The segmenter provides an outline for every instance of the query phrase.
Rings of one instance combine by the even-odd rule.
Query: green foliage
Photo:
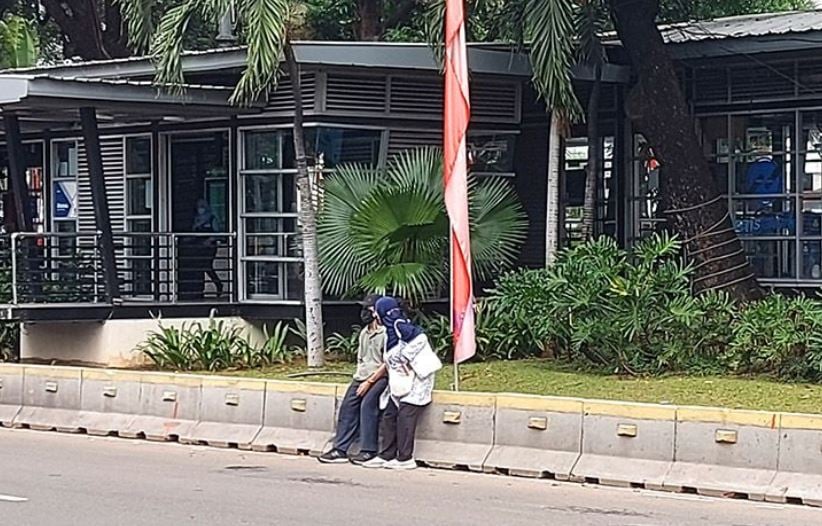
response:
[[[355,294],[364,290],[386,292],[415,300],[436,297],[442,293],[447,273],[448,221],[444,203],[442,179],[442,156],[438,149],[429,148],[404,152],[395,157],[383,173],[358,165],[341,166],[325,182],[323,204],[318,223],[321,273],[326,291],[332,294]],[[469,212],[471,219],[472,253],[475,275],[481,280],[490,278],[494,273],[513,264],[526,234],[526,217],[509,183],[501,179],[489,178],[469,181]]]
[[[348,334],[334,333],[327,338],[327,350],[335,354],[337,358],[353,363],[357,361],[357,355],[359,347],[359,338],[362,328],[354,324]]]
[[[200,323],[184,324],[179,328],[160,324],[158,330],[150,333],[147,340],[137,348],[151,359],[159,368],[183,371],[205,370],[212,371],[265,367],[289,362],[296,354],[295,350],[287,345],[287,339],[292,330],[280,321],[270,330],[264,329],[266,340],[261,347],[256,348],[249,344],[240,328],[227,324],[223,321],[211,319],[206,326]]]
[[[475,327],[477,351],[477,359],[481,361],[492,360],[513,360],[539,356],[544,351],[529,335],[525,327],[517,320],[501,307],[498,301],[486,299],[477,301],[476,310]],[[449,317],[438,314],[420,316],[419,322],[424,329],[437,354],[444,358],[448,358],[452,350],[452,339]]]
[[[725,293],[708,293],[694,297],[690,288],[691,269],[679,260],[679,242],[666,235],[655,235],[629,252],[619,248],[612,239],[601,238],[564,251],[550,269],[512,271],[501,278],[492,294],[495,313],[507,319],[502,330],[526,340],[525,347],[553,350],[557,357],[578,365],[624,374],[657,374],[673,372],[767,374],[793,380],[822,381],[822,302],[807,298],[790,298],[774,295],[748,305],[737,305]],[[523,348],[523,344],[504,342],[514,348]],[[483,340],[478,329],[478,345]]]
[[[810,380],[817,382],[822,381],[822,303],[808,298],[789,298],[779,295],[774,295],[746,307],[740,313],[738,322],[733,327],[734,338],[730,347],[729,366],[734,370],[746,373],[772,373],[785,378]]]
[[[0,69],[31,67],[36,64],[39,52],[39,37],[35,26],[24,18],[16,15],[6,15],[0,22]]]

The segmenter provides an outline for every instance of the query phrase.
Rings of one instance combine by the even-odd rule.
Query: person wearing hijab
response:
[[[387,388],[380,403],[385,409],[380,427],[380,433],[383,441],[381,450],[378,456],[363,464],[366,467],[404,470],[417,468],[416,462],[413,457],[416,427],[425,408],[431,403],[435,377],[433,372],[423,377],[413,372],[412,365],[421,349],[430,348],[425,340],[425,345],[408,345],[412,342],[420,343],[420,337],[425,338],[423,330],[408,319],[398,301],[392,297],[382,297],[375,303],[375,310],[378,318],[386,330],[386,343],[383,360],[387,368],[390,380],[392,375],[411,375],[413,379],[410,386],[410,390],[398,397]]]
[[[195,240],[202,250],[200,256],[204,266],[205,273],[215,286],[218,295],[222,294],[224,287],[223,282],[214,268],[214,260],[218,250],[216,239],[212,237],[200,237]],[[192,228],[192,231],[196,233],[216,233],[220,231],[218,221],[205,199],[199,199],[196,206],[196,212]]]

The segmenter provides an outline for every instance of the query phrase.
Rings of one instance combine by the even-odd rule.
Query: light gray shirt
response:
[[[381,326],[371,332],[367,327],[362,330],[359,335],[359,340],[357,360],[357,368],[353,378],[356,381],[363,381],[367,379],[383,364],[383,354],[386,338],[386,329]]]

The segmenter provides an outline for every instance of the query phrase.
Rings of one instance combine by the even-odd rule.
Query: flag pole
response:
[[[449,226],[449,272],[451,276],[450,283],[449,305],[450,319],[450,325],[452,337],[452,346],[455,354],[454,357],[454,391],[459,392],[460,388],[459,381],[459,362],[456,356],[456,346],[455,331],[454,300],[454,281],[453,277],[454,259],[454,241],[453,226]]]

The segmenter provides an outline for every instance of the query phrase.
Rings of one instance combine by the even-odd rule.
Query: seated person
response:
[[[339,413],[334,447],[319,458],[321,463],[338,463],[350,461],[355,464],[361,464],[374,458],[377,454],[380,411],[380,398],[387,385],[387,379],[383,365],[383,354],[386,337],[386,330],[375,317],[374,306],[380,295],[368,295],[362,303],[361,319],[364,326],[359,335],[359,343],[357,357],[357,369],[342,401]],[[361,448],[358,454],[349,458],[348,451],[359,438]]]

